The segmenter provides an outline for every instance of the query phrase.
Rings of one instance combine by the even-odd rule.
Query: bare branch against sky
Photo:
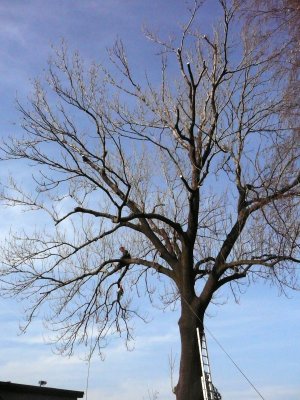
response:
[[[283,78],[278,68],[286,42],[275,48],[272,33],[260,40],[243,28],[240,9],[234,1],[216,1],[218,22],[204,34],[199,25],[202,3],[194,1],[179,33],[167,40],[147,30],[146,34],[159,51],[160,67],[157,73],[152,71],[142,74],[136,62],[128,57],[125,44],[119,39],[109,51],[108,63],[86,62],[78,52],[72,53],[64,42],[54,50],[44,78],[33,81],[33,90],[27,102],[18,101],[18,109],[22,117],[22,133],[2,139],[2,160],[21,163],[33,173],[30,185],[23,185],[14,174],[2,182],[2,204],[31,212],[37,223],[21,231],[13,229],[1,248],[1,289],[3,295],[20,297],[26,301],[27,315],[24,330],[42,311],[61,353],[73,354],[76,344],[91,345],[90,352],[101,351],[112,337],[123,337],[128,347],[133,337],[133,321],[137,318],[148,321],[148,303],[167,309],[179,304],[180,310],[179,326],[181,345],[179,380],[174,390],[177,400],[201,400],[201,369],[197,347],[196,327],[203,331],[207,308],[226,287],[236,300],[242,286],[264,281],[276,286],[284,294],[290,289],[298,289],[300,176],[299,169],[299,130],[287,111],[287,105],[295,111],[293,99],[287,100],[287,89],[292,81]],[[47,218],[45,226],[39,226],[37,218]]]

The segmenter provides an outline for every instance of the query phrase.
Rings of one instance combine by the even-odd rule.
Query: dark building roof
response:
[[[10,382],[6,382],[0,381],[0,394],[7,393],[35,394],[42,399],[44,397],[56,399],[54,398],[62,398],[60,397],[71,399],[83,398],[84,392],[80,391],[76,391],[61,389],[42,386],[42,387],[38,386],[26,385],[22,384],[18,384]]]

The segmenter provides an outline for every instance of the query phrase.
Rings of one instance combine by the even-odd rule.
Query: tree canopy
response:
[[[299,162],[299,130],[285,117],[287,80],[273,67],[282,61],[282,47],[270,50],[271,34],[264,41],[249,37],[242,28],[235,2],[221,0],[217,2],[221,16],[217,26],[209,32],[202,32],[197,20],[202,6],[197,0],[189,11],[190,16],[177,38],[163,40],[149,32],[145,33],[160,49],[160,69],[154,78],[147,74],[142,78],[135,65],[129,61],[122,41],[118,41],[109,53],[111,66],[95,64],[87,66],[78,54],[71,55],[63,44],[49,63],[48,74],[45,82],[35,81],[33,93],[27,104],[17,103],[22,116],[23,134],[14,135],[2,144],[2,159],[27,160],[33,167],[32,188],[21,188],[15,177],[10,177],[1,194],[4,204],[48,214],[47,225],[40,230],[30,227],[22,233],[12,233],[2,248],[1,280],[6,282],[2,292],[31,299],[27,317],[28,324],[44,304],[48,304],[47,315],[63,352],[72,353],[75,343],[87,342],[92,323],[94,327],[93,349],[101,349],[110,335],[124,335],[128,341],[132,336],[131,317],[145,318],[135,299],[145,295],[152,301],[157,298],[165,308],[179,301],[181,309],[180,328],[182,351],[179,381],[176,390],[177,399],[201,399],[195,327],[202,329],[205,312],[217,292],[226,284],[236,295],[241,284],[264,279],[278,286],[281,291],[297,287],[297,266],[299,262],[299,203],[300,185]],[[121,258],[120,245],[128,250],[131,257]]]

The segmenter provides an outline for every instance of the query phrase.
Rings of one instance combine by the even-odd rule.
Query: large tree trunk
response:
[[[203,319],[198,319],[193,313],[188,305],[183,303],[182,308],[181,316],[178,323],[180,332],[181,342],[181,356],[180,363],[179,380],[175,390],[176,400],[203,400],[201,385],[201,373],[202,375],[196,328],[199,327],[201,331],[203,328]]]

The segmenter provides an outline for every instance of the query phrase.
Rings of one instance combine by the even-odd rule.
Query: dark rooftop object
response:
[[[79,398],[83,398],[84,392],[53,388],[28,385],[0,381],[0,400],[64,400],[75,400]]]

